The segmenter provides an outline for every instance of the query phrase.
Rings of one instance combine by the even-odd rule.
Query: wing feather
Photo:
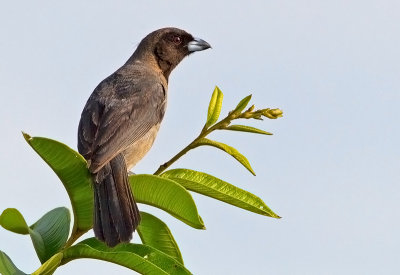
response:
[[[165,88],[161,80],[156,76],[149,74],[138,73],[127,76],[115,73],[104,80],[95,90],[89,99],[82,113],[78,133],[78,150],[89,162],[91,172],[95,173],[103,166],[118,154],[145,135],[152,127],[160,123],[164,115],[166,97]]]

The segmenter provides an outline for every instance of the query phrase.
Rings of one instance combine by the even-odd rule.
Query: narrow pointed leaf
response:
[[[260,134],[269,135],[273,135],[272,133],[268,132],[265,131],[260,129],[248,126],[240,125],[232,125],[225,128],[223,128],[227,130],[238,131],[247,132]]]
[[[62,248],[66,242],[69,235],[70,221],[70,215],[68,209],[64,207],[59,207],[48,212],[35,223],[29,227],[27,225],[22,215],[18,210],[11,208],[5,210],[1,217],[1,225],[6,229],[19,234],[30,234],[31,239],[37,254],[41,262],[44,263]]]
[[[34,137],[24,134],[26,140],[50,166],[57,174],[63,183],[70,197],[75,219],[74,230],[85,232],[89,230],[92,226],[93,194],[91,187],[91,179],[86,162],[80,154],[67,146],[54,140],[38,137]],[[139,189],[133,192],[137,201],[158,207],[166,211],[175,217],[196,228],[204,228],[204,224],[198,215],[196,207],[190,194],[180,185],[171,181],[165,183],[165,179],[159,177],[160,181],[153,179],[141,181],[140,179],[136,185],[131,181],[132,190]],[[170,202],[170,200],[182,202],[186,209]],[[174,192],[178,192],[181,196],[179,198],[175,197]],[[152,195],[151,190],[157,192]],[[163,197],[158,201],[158,197]]]
[[[30,230],[29,230],[34,247],[39,258],[42,264],[49,259],[55,254],[60,251],[66,242],[68,238],[69,234],[70,222],[70,217],[68,209],[63,207],[59,207],[54,209],[47,213],[34,224],[30,226]]]
[[[218,119],[221,111],[223,98],[223,94],[220,89],[216,86],[212,95],[209,105],[207,119],[205,126],[206,127],[208,127],[214,124]]]
[[[246,210],[263,215],[275,218],[281,218],[276,214],[257,196],[249,192],[239,188],[222,180],[208,174],[188,169],[174,169],[164,172],[161,176],[175,181],[179,183],[187,189],[219,200]]]
[[[234,110],[234,112],[238,112],[239,113],[243,111],[246,107],[251,99],[252,95],[251,94],[241,100],[238,104]]]
[[[161,274],[191,274],[181,263],[164,253],[156,249],[149,246],[138,244],[121,244],[113,248],[109,248],[105,244],[93,238],[84,241],[65,250],[63,263],[65,263],[75,259],[86,258],[90,258],[102,260],[114,263],[128,268],[142,274],[152,274],[156,275]]]
[[[92,218],[93,196],[91,186],[91,177],[87,167],[87,162],[80,154],[67,146],[57,141],[51,139],[40,137],[31,137],[27,134],[24,133],[24,138],[28,143],[51,168],[57,175],[63,184],[70,198],[74,216],[74,225],[73,232],[77,231],[86,232],[92,227]]]
[[[246,157],[239,152],[239,151],[232,147],[223,143],[207,139],[208,138],[201,138],[203,139],[199,139],[195,145],[196,147],[198,146],[207,145],[215,147],[229,154],[237,160],[247,169],[254,175],[255,175],[255,173]]]
[[[4,210],[0,217],[0,225],[4,228],[12,232],[20,234],[29,234],[29,231],[28,226],[24,218],[20,212],[16,209],[14,208],[9,208]]]
[[[129,177],[132,191],[137,202],[151,205],[166,211],[167,212],[178,219],[191,226],[198,229],[205,229],[204,224],[198,213],[194,200],[188,191],[180,185],[171,180],[152,175],[133,175]]]
[[[0,274],[5,275],[27,275],[27,274],[18,269],[13,263],[6,253],[5,253],[0,250]]]
[[[61,253],[58,253],[53,256],[42,265],[39,269],[32,273],[32,275],[50,275],[54,273],[55,271],[60,265],[63,258],[63,253],[59,252]]]
[[[145,212],[141,212],[141,221],[139,226],[137,230],[143,244],[150,246],[159,250],[170,256],[175,259],[182,264],[183,264],[182,256],[178,246],[172,234],[166,224],[162,221],[156,217],[152,215]]]

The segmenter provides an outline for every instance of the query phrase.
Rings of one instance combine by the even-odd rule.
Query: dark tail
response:
[[[112,247],[122,242],[130,242],[133,233],[139,224],[140,220],[140,214],[132,194],[128,178],[127,170],[124,158],[120,153],[102,168],[94,176],[94,225],[93,227],[96,238],[104,242],[109,246]]]

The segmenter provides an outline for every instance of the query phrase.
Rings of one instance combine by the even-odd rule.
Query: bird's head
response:
[[[142,56],[146,56],[149,58],[150,54],[155,59],[167,80],[172,70],[187,56],[193,52],[205,50],[212,47],[207,42],[201,39],[193,37],[192,35],[183,30],[176,28],[164,28],[155,31],[146,36],[140,43],[134,55]]]

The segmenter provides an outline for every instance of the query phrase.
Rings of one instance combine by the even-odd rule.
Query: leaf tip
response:
[[[31,136],[23,131],[21,131],[24,138],[28,143],[32,138]]]
[[[201,216],[198,216],[201,226],[202,227],[197,228],[201,230],[206,230],[206,229],[203,219],[202,220]]]
[[[281,219],[282,217],[278,215],[271,211],[270,212],[266,212],[266,216],[277,219]]]
[[[269,213],[269,216],[276,219],[281,219],[282,217],[272,212],[273,213]]]

